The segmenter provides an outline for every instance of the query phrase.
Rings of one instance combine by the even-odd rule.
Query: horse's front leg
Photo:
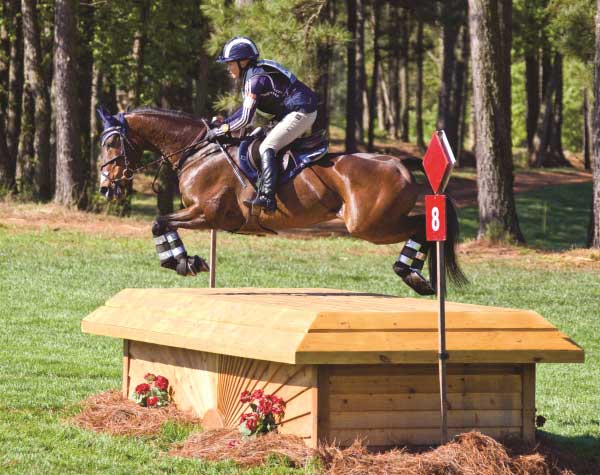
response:
[[[191,229],[207,229],[210,227],[207,219],[201,207],[197,205],[194,205],[174,213],[158,217],[154,222],[152,227],[152,231],[161,266],[167,268],[175,270],[179,275],[186,276],[194,276],[201,272],[205,272],[209,271],[209,267],[205,260],[198,256],[188,256],[187,252],[182,240],[176,229],[180,227]]]

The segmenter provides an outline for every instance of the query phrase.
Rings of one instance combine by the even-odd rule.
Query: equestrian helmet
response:
[[[247,59],[250,60],[256,60],[259,56],[259,52],[255,43],[250,38],[239,36],[233,38],[226,43],[217,59],[217,63],[221,63],[233,61],[238,61]]]

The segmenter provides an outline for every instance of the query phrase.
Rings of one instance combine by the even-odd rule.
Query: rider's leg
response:
[[[277,152],[310,129],[316,118],[317,114],[316,112],[309,113],[293,112],[286,115],[270,132],[262,143],[259,149],[261,156],[262,178],[262,184],[259,194],[252,200],[246,203],[263,207],[268,211],[274,211],[276,208],[275,195],[278,177],[279,165],[275,159]]]

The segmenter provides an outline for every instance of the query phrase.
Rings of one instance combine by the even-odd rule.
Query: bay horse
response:
[[[214,144],[203,140],[209,126],[206,121],[181,112],[150,108],[143,108],[112,116],[102,107],[98,112],[104,123],[100,180],[100,192],[110,199],[121,194],[122,184],[140,170],[143,150],[153,152],[177,171],[183,209],[157,218],[151,227],[162,267],[172,268],[182,275],[193,275],[209,268],[199,256],[189,257],[177,232],[178,228],[204,230],[215,229],[233,232],[261,234],[294,228],[304,228],[338,217],[342,218],[350,235],[375,244],[406,243],[393,267],[394,271],[417,293],[427,295],[435,293],[436,267],[434,253],[428,258],[431,283],[420,273],[431,245],[425,238],[425,214],[409,215],[423,186],[418,184],[402,160],[394,156],[372,153],[329,154],[277,189],[277,210],[272,213],[261,212],[258,216],[244,202],[252,197],[255,190],[239,172],[238,146]],[[456,260],[455,248],[458,234],[458,220],[452,201],[448,200],[448,227],[444,250],[446,267],[451,280],[459,285],[467,282]]]

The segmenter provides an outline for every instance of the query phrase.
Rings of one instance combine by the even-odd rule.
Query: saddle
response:
[[[311,166],[327,155],[329,143],[325,130],[321,130],[311,136],[298,138],[278,152],[277,156],[280,172],[279,185],[286,184],[306,168]],[[260,173],[260,155],[259,148],[266,135],[261,128],[257,128],[249,135],[241,139],[238,151],[240,167],[243,172],[256,189]]]

